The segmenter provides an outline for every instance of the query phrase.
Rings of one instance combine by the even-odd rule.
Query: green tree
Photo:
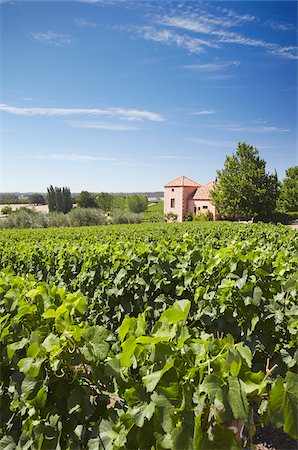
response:
[[[61,212],[63,211],[63,206],[62,189],[59,187],[55,187],[55,193],[56,207],[56,211]]]
[[[69,212],[72,208],[72,201],[70,189],[67,187],[59,188],[61,187],[56,187],[54,188],[51,184],[51,186],[47,188],[47,199],[48,207],[50,212],[61,212],[65,213]]]
[[[29,195],[29,202],[30,204],[41,205],[45,204],[45,200],[43,195],[38,193],[34,193],[34,194]]]
[[[217,209],[223,217],[242,217],[248,219],[258,216],[267,216],[273,213],[275,209],[279,186],[276,174],[269,174],[265,172],[266,162],[260,158],[258,149],[244,142],[239,144],[235,154],[226,157],[224,168],[217,171],[218,182],[211,194],[213,202]]]
[[[98,194],[96,198],[97,202],[98,205],[101,210],[105,212],[111,211],[112,207],[112,205],[113,195],[110,194],[105,192],[101,192],[103,193]]]
[[[126,197],[122,195],[113,195],[112,198],[111,206],[111,210],[122,210],[122,211],[127,209],[127,206]]]
[[[281,186],[280,195],[278,201],[278,209],[285,212],[293,212],[298,211],[298,166],[287,168],[286,172],[286,176],[283,181]]]
[[[50,185],[47,189],[47,200],[49,212],[52,212],[57,211],[56,206],[55,191],[52,185]]]
[[[144,195],[129,195],[131,196],[127,196],[127,202],[128,210],[134,213],[138,213],[143,212],[147,210],[148,202],[148,198]]]
[[[67,213],[72,210],[73,203],[71,193],[69,187],[63,187],[62,190],[62,211],[63,213]]]
[[[82,191],[79,195],[77,199],[77,203],[79,207],[84,208],[98,208],[98,205],[94,196],[87,191]]]

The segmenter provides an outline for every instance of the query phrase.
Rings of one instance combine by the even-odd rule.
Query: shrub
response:
[[[105,223],[105,217],[103,213],[93,208],[76,208],[74,209],[68,213],[68,217],[69,225],[77,227],[78,226],[82,226],[101,225]]]
[[[12,209],[11,206],[7,206],[9,205],[5,206],[1,209],[1,213],[4,215],[10,215],[8,214],[12,213]]]
[[[47,219],[45,215],[32,210],[28,208],[20,208],[9,215],[6,219],[1,222],[1,228],[10,228],[8,229],[16,228],[20,229],[25,228],[43,228],[47,227]]]
[[[204,213],[199,211],[194,215],[193,220],[196,221],[212,221],[213,219],[213,214],[209,210]]]
[[[187,212],[184,216],[184,221],[185,221],[189,222],[193,220],[193,217],[190,212]]]
[[[270,215],[259,215],[254,218],[253,221],[254,222],[275,223],[273,224],[279,223],[286,224],[289,222],[290,218],[286,213],[278,212],[277,212]]]
[[[142,222],[142,218],[138,215],[131,212],[125,211],[114,211],[112,215],[112,222],[116,224],[129,224],[138,223]]]
[[[176,222],[178,218],[178,215],[175,213],[170,212],[166,214],[165,214],[164,218],[166,222]]]
[[[52,212],[47,215],[48,225],[50,227],[64,227],[69,226],[69,224],[68,215],[61,212]]]

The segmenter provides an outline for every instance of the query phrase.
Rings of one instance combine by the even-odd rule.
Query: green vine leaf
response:
[[[297,439],[298,437],[298,375],[288,371],[285,380],[285,382],[279,375],[271,391],[268,406],[269,417],[273,425],[277,428],[283,427],[284,431],[289,434],[292,438]]]
[[[249,407],[246,393],[244,384],[242,380],[234,376],[230,376],[228,379],[229,388],[228,397],[230,406],[233,413],[234,419],[240,419],[247,420],[249,415]]]

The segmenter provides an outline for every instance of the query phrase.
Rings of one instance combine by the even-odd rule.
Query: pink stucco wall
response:
[[[196,207],[198,212],[199,211],[204,213],[207,212],[208,210],[213,214],[213,218],[217,217],[216,216],[216,211],[215,207],[211,202],[210,200],[188,200],[188,209],[189,211],[193,216],[194,212],[194,208]],[[203,208],[203,206],[207,206],[207,208]]]
[[[164,214],[172,213],[177,214],[178,218],[177,221],[182,221],[182,216],[183,194],[183,188],[181,187],[165,187],[164,196]],[[171,208],[171,199],[175,199],[175,206]]]
[[[183,221],[183,217],[187,210],[188,206],[188,197],[197,189],[194,187],[189,187],[185,186],[183,187],[165,187],[164,198],[164,215],[171,212],[178,215],[177,221],[181,222]],[[175,199],[175,207],[171,207],[171,199]]]

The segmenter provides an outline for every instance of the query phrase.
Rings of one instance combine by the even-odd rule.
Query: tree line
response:
[[[87,191],[82,191],[77,198],[77,203],[78,207],[89,208],[98,208],[106,213],[111,211],[118,210],[124,210],[129,211],[134,213],[138,213],[145,212],[147,208],[148,204],[148,199],[146,195],[122,195],[112,194],[104,192],[97,194],[91,194]]]
[[[51,186],[47,188],[47,200],[49,212],[60,212],[67,213],[72,209],[74,202],[80,208],[96,208],[106,213],[108,212],[117,210],[122,211],[129,211],[135,213],[140,213],[146,211],[148,203],[147,195],[120,195],[105,193],[93,194],[83,190],[74,200],[68,187],[55,187]]]

